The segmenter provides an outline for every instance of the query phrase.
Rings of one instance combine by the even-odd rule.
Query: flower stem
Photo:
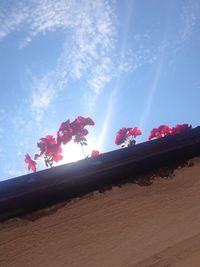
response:
[[[86,158],[86,156],[83,146],[82,142],[81,145],[81,146],[84,157]]]

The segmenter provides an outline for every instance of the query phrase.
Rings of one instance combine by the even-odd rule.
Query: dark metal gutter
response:
[[[132,147],[121,149],[103,154],[97,157],[90,158],[73,163],[67,164],[42,171],[0,182],[0,221],[27,213],[60,202],[79,196],[115,183],[118,184],[124,179],[129,177],[133,178],[161,167],[169,166],[174,163],[186,160],[196,156],[200,156],[200,126],[183,133],[139,144]]]

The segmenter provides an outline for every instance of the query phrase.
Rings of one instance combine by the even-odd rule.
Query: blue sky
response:
[[[47,134],[55,135],[60,123],[69,118],[73,121],[77,115],[93,117],[96,125],[90,128],[88,153],[93,149],[98,149],[102,152],[118,149],[114,142],[116,132],[122,127],[140,127],[143,133],[137,142],[142,142],[146,140],[151,129],[162,124],[174,125],[178,123],[189,123],[194,127],[199,124],[200,108],[200,77],[199,73],[200,65],[200,2],[196,0],[125,0],[121,1],[113,0],[18,0],[0,0],[0,88],[1,92],[0,105],[0,158],[1,162],[0,181],[27,173],[27,166],[23,163],[24,156],[28,151],[32,156],[37,150],[36,144],[39,139]],[[66,162],[81,158],[80,149],[77,145],[66,145],[64,153]],[[39,169],[45,168],[39,163]]]

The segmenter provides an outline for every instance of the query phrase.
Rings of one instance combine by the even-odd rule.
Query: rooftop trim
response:
[[[30,174],[0,182],[0,221],[1,221],[52,205],[90,192],[112,184],[117,184],[124,179],[131,176],[132,178],[152,170],[189,159],[196,156],[200,156],[200,126],[183,133],[138,144],[134,146],[117,150],[102,154],[96,157],[86,159]]]

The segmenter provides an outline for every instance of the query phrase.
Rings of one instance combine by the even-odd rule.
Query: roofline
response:
[[[55,204],[59,202],[66,201],[74,197],[77,197],[112,184],[119,184],[124,179],[131,176],[132,180],[139,175],[158,168],[168,166],[176,162],[180,162],[196,156],[200,156],[200,126],[179,134],[138,144],[134,146],[117,150],[102,154],[96,157],[84,159],[77,162],[67,164],[7,180],[0,182],[0,222],[12,217],[19,216],[23,214]]]

